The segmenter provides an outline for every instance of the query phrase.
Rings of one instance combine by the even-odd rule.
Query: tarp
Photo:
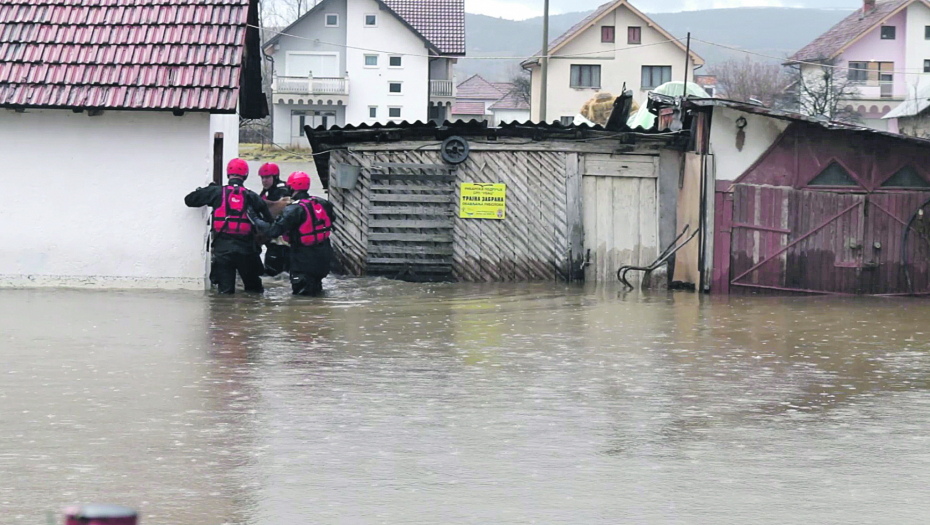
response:
[[[632,129],[642,128],[647,130],[652,128],[655,124],[656,116],[648,111],[648,104],[643,104],[636,113],[633,113],[626,123]],[[674,81],[662,85],[654,89],[653,92],[671,97],[682,96],[684,82],[678,81]],[[688,96],[703,98],[708,96],[707,92],[699,85],[689,81],[687,92]]]

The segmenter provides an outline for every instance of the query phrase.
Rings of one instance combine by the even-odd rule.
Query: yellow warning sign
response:
[[[467,219],[506,219],[506,184],[461,183],[460,218]]]

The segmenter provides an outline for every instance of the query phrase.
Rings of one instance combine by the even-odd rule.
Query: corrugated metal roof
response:
[[[791,61],[816,61],[832,59],[850,42],[879,24],[888,16],[914,0],[879,0],[873,10],[864,14],[862,8],[855,11],[812,42],[797,52],[788,59]]]
[[[249,0],[4,0],[0,5],[0,106],[117,109],[133,109],[232,112],[236,110]]]

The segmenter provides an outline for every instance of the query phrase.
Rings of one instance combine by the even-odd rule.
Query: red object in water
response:
[[[138,521],[138,516],[136,511],[127,507],[112,505],[105,505],[95,504],[65,508],[65,525],[137,525]]]

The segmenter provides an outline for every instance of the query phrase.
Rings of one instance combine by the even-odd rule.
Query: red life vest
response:
[[[246,212],[247,205],[246,200],[247,196],[246,191],[242,186],[229,185],[223,188],[221,206],[213,210],[213,230],[217,233],[225,233],[233,235],[250,235],[252,226]]]
[[[302,199],[296,203],[305,209],[306,215],[306,220],[298,227],[299,237],[296,243],[305,246],[312,246],[323,242],[330,237],[332,229],[332,223],[328,214],[322,205],[316,199]],[[283,236],[288,243],[293,243],[289,235]]]

